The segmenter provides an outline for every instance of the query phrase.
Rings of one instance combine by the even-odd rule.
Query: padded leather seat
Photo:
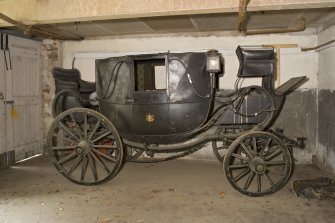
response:
[[[273,75],[274,71],[274,66],[275,56],[274,49],[264,48],[258,47],[260,48],[240,47],[240,46],[236,49],[236,53],[240,64],[237,77],[261,77]]]

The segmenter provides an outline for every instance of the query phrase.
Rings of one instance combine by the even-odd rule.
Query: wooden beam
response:
[[[163,16],[179,15],[235,12],[239,11],[239,0],[145,0],[56,0],[28,0],[24,1],[20,0],[2,0],[0,3],[1,12],[7,15],[15,20],[28,25],[39,24],[44,24],[87,21],[127,18],[133,18]],[[248,11],[263,11],[272,10],[295,9],[321,8],[330,7],[335,7],[335,0],[278,0],[274,1],[264,0],[251,0],[248,6]],[[0,21],[0,26],[10,26],[11,24]],[[29,7],[28,13],[23,9]],[[31,3],[29,5],[25,2]]]
[[[66,40],[82,40],[83,38],[79,36],[77,37],[70,36],[66,36],[54,33],[36,28],[30,25],[30,26],[24,24],[20,22],[16,21],[9,17],[1,13],[0,14],[0,19],[1,19],[15,26],[17,29],[25,34],[27,34],[33,36],[37,36],[45,38],[55,39]]]
[[[298,46],[298,44],[265,44],[267,45],[262,45],[262,47],[267,48],[271,47],[276,49],[277,58],[276,63],[276,69],[277,67],[276,73],[276,77],[275,79],[276,83],[276,87],[280,86],[281,82],[280,68],[281,56],[281,48],[297,48]]]
[[[239,11],[238,15],[239,19],[238,24],[238,30],[239,32],[244,34],[244,36],[247,32],[247,7],[250,1],[251,0],[239,0]]]

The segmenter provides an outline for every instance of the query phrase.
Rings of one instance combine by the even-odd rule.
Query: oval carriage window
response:
[[[162,90],[166,90],[166,74],[165,59],[150,59],[146,60],[136,60],[134,61],[135,69],[135,91],[149,91]]]

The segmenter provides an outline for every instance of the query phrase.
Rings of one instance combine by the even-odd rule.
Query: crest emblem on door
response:
[[[146,115],[146,121],[150,123],[154,122],[155,118],[153,114],[149,113],[147,114]]]

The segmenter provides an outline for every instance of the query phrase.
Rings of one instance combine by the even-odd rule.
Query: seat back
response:
[[[56,94],[61,91],[64,90],[71,90],[75,92],[79,93],[79,86],[80,74],[79,70],[75,69],[65,69],[57,67],[55,67],[52,69],[52,73],[55,81],[56,90]]]
[[[260,47],[254,48],[256,47],[241,47],[239,46],[236,50],[237,58],[238,56],[240,66],[238,72],[238,77],[259,77],[274,76],[274,68],[275,56],[274,49],[264,48]]]

